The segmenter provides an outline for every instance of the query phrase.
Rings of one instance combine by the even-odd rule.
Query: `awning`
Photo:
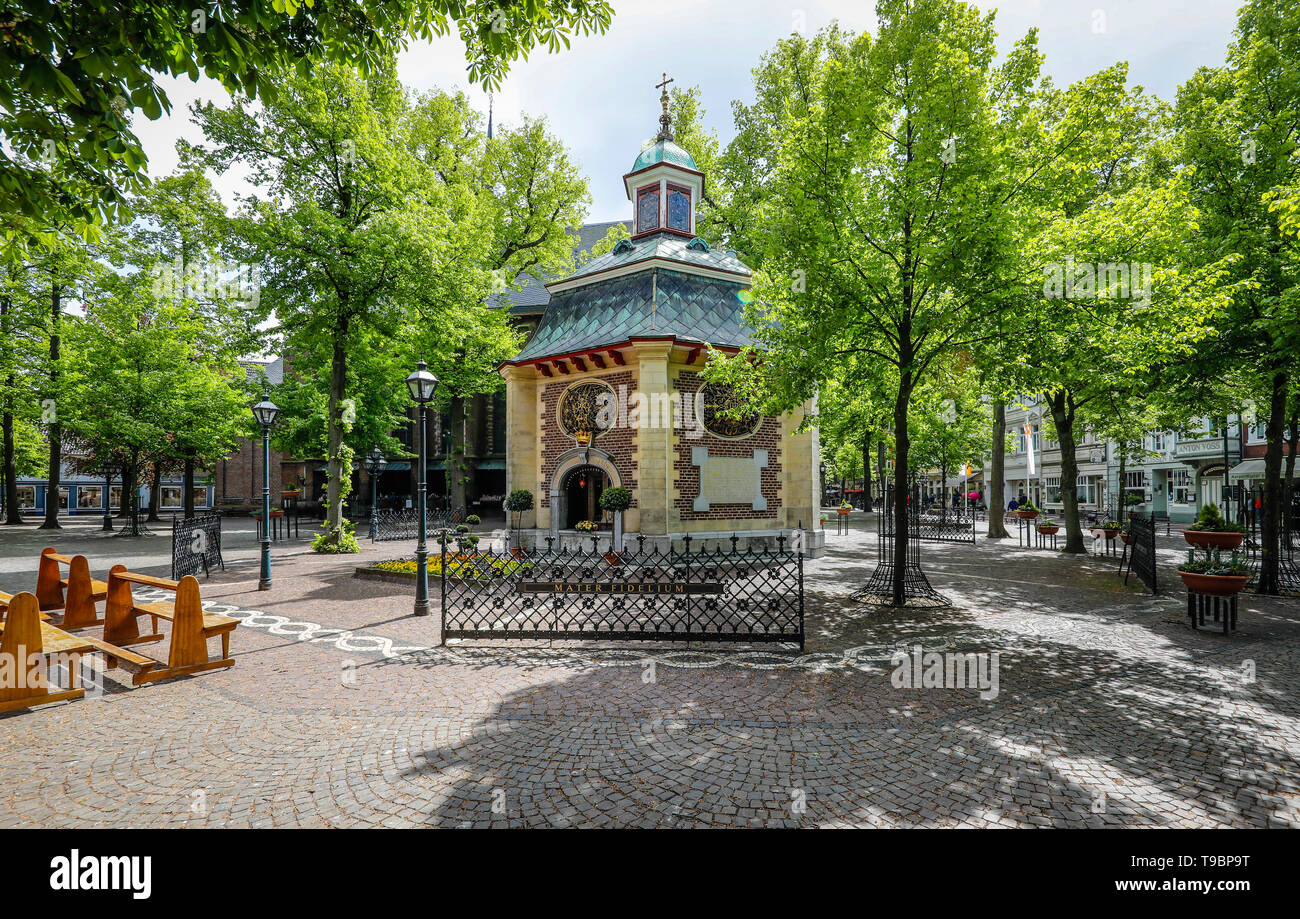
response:
[[[1263,457],[1248,459],[1231,468],[1230,479],[1238,481],[1256,479],[1263,479],[1265,471],[1265,461]]]
[[[410,461],[389,461],[383,471],[386,472],[408,471],[412,468]]]
[[[505,470],[505,463],[504,459],[485,459],[477,461],[476,468],[479,470]]]
[[[1262,480],[1265,475],[1265,459],[1261,457],[1256,457],[1244,461],[1233,467],[1230,472],[1230,480],[1240,481],[1257,479]],[[1286,473],[1286,459],[1284,456],[1280,476],[1284,478]]]

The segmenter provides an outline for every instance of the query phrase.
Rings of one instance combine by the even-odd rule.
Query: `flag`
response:
[[[971,474],[970,463],[966,463],[962,465],[961,474],[962,476],[968,478]]]
[[[1026,438],[1027,454],[1027,474],[1031,476],[1036,474],[1032,426],[1029,422],[1024,425],[1024,433]]]

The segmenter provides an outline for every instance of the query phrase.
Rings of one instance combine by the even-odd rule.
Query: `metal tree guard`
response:
[[[893,550],[894,540],[892,490],[887,488],[885,505],[877,521],[878,545],[878,564],[867,584],[850,594],[850,599],[856,602],[874,606],[895,608],[893,600],[894,563]],[[944,608],[952,605],[949,600],[932,587],[921,568],[920,559],[921,527],[919,517],[919,490],[913,485],[908,512],[907,562],[904,577],[904,606],[911,608]]]

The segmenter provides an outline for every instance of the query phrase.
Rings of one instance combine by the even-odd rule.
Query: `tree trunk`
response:
[[[12,525],[22,524],[23,520],[18,507],[16,475],[16,459],[14,437],[14,419],[11,403],[16,383],[15,376],[12,372],[7,375],[4,397],[3,426],[3,459],[5,523]],[[9,315],[11,303],[8,297],[0,300],[0,344],[7,349],[11,346]]]
[[[58,419],[59,406],[57,400],[58,362],[60,354],[59,328],[61,311],[61,286],[55,282],[52,286],[52,325],[49,343],[51,394],[52,413],[48,425],[49,457],[47,480],[45,514],[41,529],[61,529],[58,518],[59,508],[59,491],[61,471],[61,431]]]
[[[345,478],[350,481],[351,469],[343,469],[342,447],[345,433],[342,418],[342,403],[345,399],[347,360],[345,347],[348,335],[348,321],[344,318],[335,330],[332,359],[330,389],[328,408],[328,467],[326,505],[327,543],[336,546],[340,537],[343,518],[343,501],[346,495]]]
[[[183,487],[182,505],[184,519],[190,519],[195,517],[194,488],[195,472],[195,461],[193,451],[188,451],[184,459],[183,474]]]
[[[467,446],[465,416],[466,406],[464,396],[453,396],[450,401],[449,412],[449,422],[451,435],[449,452],[445,464],[450,505],[453,510],[465,506],[467,494],[466,484],[466,456]]]
[[[870,446],[871,442],[870,429],[864,434],[863,451],[863,470],[864,474],[863,495],[863,508],[865,512],[870,512],[872,507],[872,479],[870,471]]]
[[[907,479],[910,442],[908,428],[908,406],[912,387],[910,370],[904,370],[901,376],[894,412],[895,460],[894,483],[894,528],[892,606],[903,607],[906,602],[905,580],[907,569],[909,543],[908,486]],[[908,367],[912,356],[908,353],[901,362],[904,367]]]
[[[1049,400],[1061,456],[1061,482],[1060,487],[1066,531],[1064,553],[1085,553],[1080,521],[1077,490],[1078,467],[1076,453],[1076,442],[1073,427],[1075,419],[1075,406],[1071,395],[1064,390],[1052,395]]]
[[[993,442],[986,486],[987,504],[989,516],[987,538],[1010,538],[1004,524],[1005,502],[1006,498],[1004,484],[1006,430],[1005,403],[999,399],[993,401]]]
[[[150,499],[146,522],[160,522],[159,507],[161,502],[162,476],[162,467],[160,462],[155,461],[152,465],[152,479],[150,485]]]
[[[1278,594],[1279,552],[1282,505],[1281,470],[1288,384],[1288,377],[1285,371],[1278,370],[1274,375],[1272,382],[1272,396],[1266,432],[1267,436],[1261,522],[1261,563],[1257,592],[1261,594]]]

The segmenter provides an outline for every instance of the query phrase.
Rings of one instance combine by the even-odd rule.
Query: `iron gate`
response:
[[[545,550],[498,552],[467,545],[463,540],[447,539],[434,559],[441,588],[442,637],[447,638],[512,639],[613,639],[632,640],[776,642],[804,644],[803,557],[778,536],[776,547],[738,549],[735,535],[710,549],[688,536],[677,546],[645,548],[645,537],[638,537],[636,548],[617,553],[599,549],[596,537],[589,548],[556,547],[548,537]]]
[[[418,512],[411,508],[379,511],[376,516],[377,530],[376,541],[411,540],[418,538]],[[426,511],[426,532],[432,534],[443,528],[460,523],[464,518],[464,507],[453,510],[441,509],[430,509]]]
[[[212,567],[218,565],[224,570],[221,546],[221,515],[215,513],[187,518],[175,517],[172,522],[172,541],[171,578],[176,580],[186,575],[197,575],[201,569],[209,577]]]
[[[1135,573],[1144,584],[1154,593],[1158,593],[1157,574],[1155,519],[1141,516],[1131,518],[1129,524],[1129,541],[1125,548],[1125,552],[1128,557],[1128,568],[1124,579],[1127,585],[1129,575]]]

